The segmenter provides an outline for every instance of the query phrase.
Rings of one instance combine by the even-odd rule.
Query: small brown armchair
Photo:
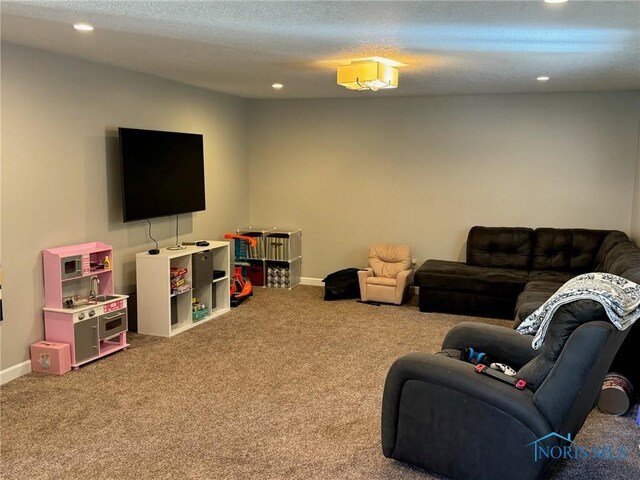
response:
[[[368,268],[358,272],[361,300],[365,302],[369,301],[394,304],[398,305],[402,304],[413,278],[412,260],[410,247],[406,245],[384,244],[372,244],[369,250]]]

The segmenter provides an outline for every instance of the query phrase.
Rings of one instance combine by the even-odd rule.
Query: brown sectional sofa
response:
[[[514,328],[540,306],[568,280],[582,273],[593,271],[612,273],[640,284],[640,249],[621,231],[607,230],[540,228],[536,229],[517,227],[490,227],[474,226],[468,234],[466,262],[427,260],[415,273],[414,282],[419,288],[419,309],[424,312],[442,312],[513,320]],[[623,344],[612,367],[631,376],[636,384],[640,383],[640,367],[634,359],[633,349],[640,345],[640,327],[635,325]]]
[[[416,272],[414,282],[419,288],[419,306],[421,311],[444,312],[498,318],[515,319],[518,324],[546,300],[566,281],[582,273],[597,271],[613,273],[640,284],[640,251],[623,232],[606,230],[541,228],[534,229],[519,227],[488,227],[474,226],[468,234],[466,262],[427,260]]]

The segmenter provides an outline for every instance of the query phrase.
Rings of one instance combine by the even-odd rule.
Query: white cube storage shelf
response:
[[[229,243],[225,241],[209,241],[209,246],[189,246],[181,250],[161,249],[159,254],[153,256],[147,252],[136,254],[136,267],[138,322],[138,333],[143,334],[169,337],[187,330],[230,311],[230,264]],[[211,276],[208,282],[194,284],[194,255],[209,252],[212,258]],[[170,274],[173,267],[186,270],[184,276],[186,288],[178,294],[172,291]],[[194,299],[205,306],[208,313],[201,318],[194,319],[192,307]],[[224,271],[224,276],[213,279],[213,270]]]

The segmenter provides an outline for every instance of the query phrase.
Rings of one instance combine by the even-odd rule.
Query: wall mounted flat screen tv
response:
[[[203,136],[198,134],[170,132],[124,128],[119,128],[119,135],[122,171],[123,211],[123,220],[126,222],[205,210],[205,190]]]

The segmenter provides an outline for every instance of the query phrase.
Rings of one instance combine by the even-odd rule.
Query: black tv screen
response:
[[[122,167],[123,207],[123,220],[126,222],[205,210],[205,191],[203,138],[201,134],[182,133],[124,128],[119,128],[120,148]]]

